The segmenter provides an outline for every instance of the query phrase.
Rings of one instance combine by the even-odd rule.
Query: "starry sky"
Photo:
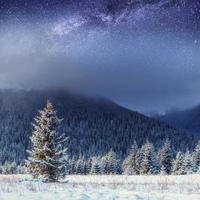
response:
[[[200,3],[193,0],[99,0],[83,0],[79,1],[71,0],[0,0],[0,88],[35,89],[63,88],[75,92],[106,97],[128,108],[145,113],[157,112],[162,113],[168,110],[176,108],[182,109],[196,105],[200,103],[200,95],[199,91],[200,83],[200,28],[199,17]]]

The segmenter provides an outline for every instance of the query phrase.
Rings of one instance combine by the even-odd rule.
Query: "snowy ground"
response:
[[[43,183],[30,181],[28,176],[2,176],[0,178],[0,200],[200,200],[200,175],[172,176],[69,176],[66,183]]]

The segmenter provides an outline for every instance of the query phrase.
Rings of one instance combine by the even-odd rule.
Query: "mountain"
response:
[[[100,98],[92,98],[84,96],[72,94],[61,91],[41,91],[5,90],[0,92],[0,162],[13,161],[22,162],[26,157],[26,151],[29,147],[32,128],[31,122],[32,122],[39,109],[41,109],[45,106],[47,99],[50,99],[53,103],[58,112],[59,117],[63,118],[62,129],[61,131],[70,137],[69,148],[69,153],[72,155],[79,155],[80,153],[86,156],[90,156],[107,153],[111,148],[116,152],[119,157],[123,158],[135,140],[137,141],[139,145],[143,144],[147,139],[155,144],[156,147],[160,146],[166,138],[170,139],[173,145],[174,149],[178,148],[183,149],[189,148],[194,146],[195,140],[192,135],[182,130],[174,128],[166,124],[155,119],[150,118],[136,112],[124,108],[108,100]]]
[[[169,112],[164,115],[161,116],[157,116],[156,118],[162,121],[170,124],[178,128],[180,128],[190,132],[200,137],[200,105],[194,107],[193,108],[181,111],[173,111]]]

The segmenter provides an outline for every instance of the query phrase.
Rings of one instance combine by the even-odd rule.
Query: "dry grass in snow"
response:
[[[66,179],[67,182],[61,183],[44,183],[33,181],[31,181],[30,176],[10,175],[2,175],[0,178],[0,200],[200,200],[200,175],[171,176],[124,176],[120,175],[106,176],[68,176]]]

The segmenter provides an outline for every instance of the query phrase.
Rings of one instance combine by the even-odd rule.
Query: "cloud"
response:
[[[195,104],[200,103],[200,95],[198,89],[200,86],[200,61],[199,56],[200,50],[199,41],[199,37],[191,36],[189,32],[165,32],[152,30],[146,31],[143,26],[138,29],[126,29],[123,23],[119,25],[113,23],[113,26],[91,25],[91,21],[81,17],[72,16],[72,17],[48,24],[33,25],[28,28],[26,26],[10,27],[0,32],[0,88],[22,88],[26,89],[35,88],[57,88],[61,87],[76,92],[93,95],[104,96],[132,109],[138,110],[142,112],[163,111],[175,107],[184,108]],[[111,23],[110,17],[106,22]],[[108,17],[104,15],[103,18]]]

